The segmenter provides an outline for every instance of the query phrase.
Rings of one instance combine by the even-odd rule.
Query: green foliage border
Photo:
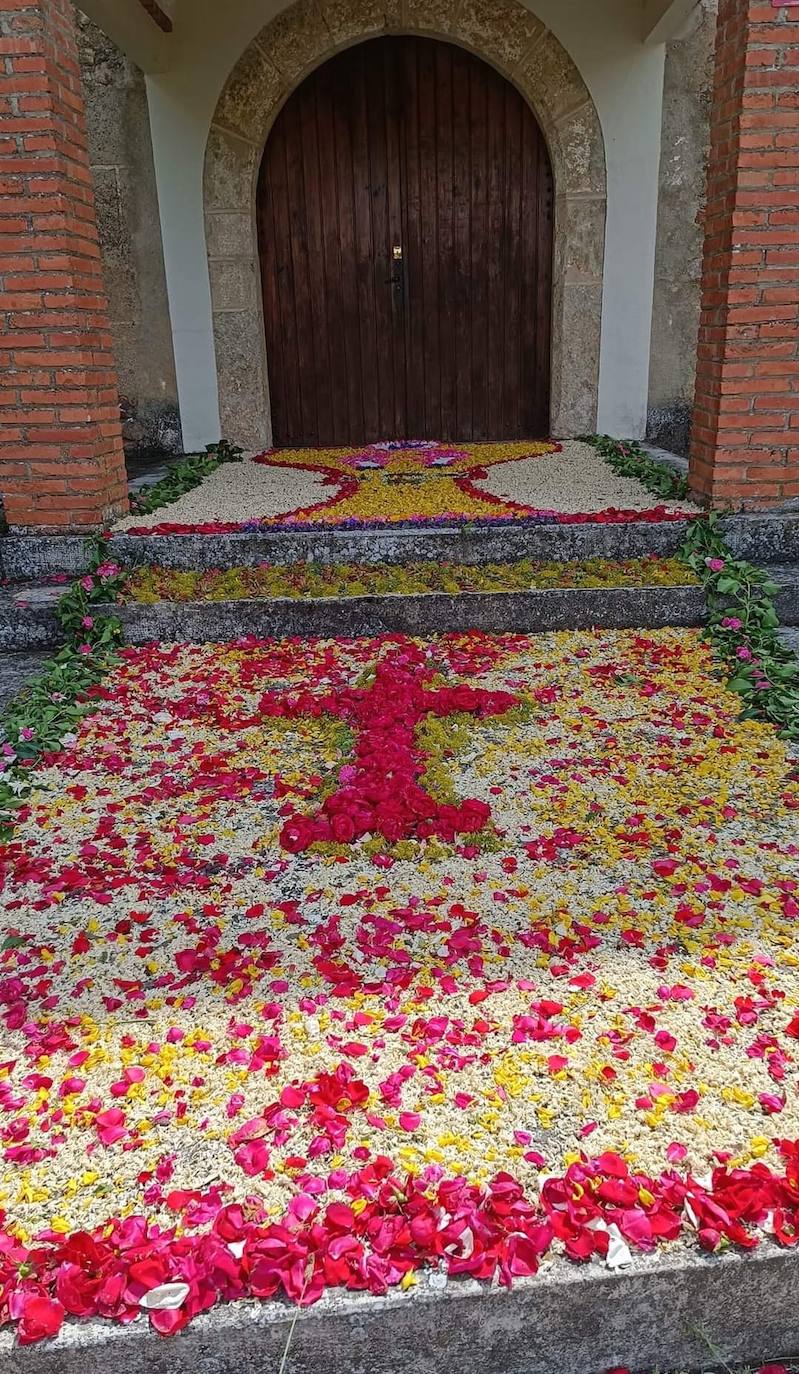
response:
[[[741,698],[743,718],[761,718],[771,722],[785,739],[799,740],[799,659],[779,640],[779,617],[773,599],[780,590],[765,571],[733,555],[725,536],[724,514],[702,512],[690,521],[679,555],[703,586],[709,615],[703,631],[725,671],[728,688]],[[615,471],[638,479],[648,491],[679,498],[688,494],[688,482],[667,465],[651,457],[637,443],[614,440],[604,436],[587,436],[585,442],[591,443]]]
[[[81,718],[92,709],[91,692],[115,663],[122,634],[121,621],[106,610],[95,614],[94,607],[115,601],[124,582],[125,573],[108,559],[106,541],[100,537],[88,540],[89,571],[72,584],[55,608],[66,640],[57,654],[43,665],[42,671],[12,700],[0,718],[0,839],[8,839],[17,810],[23,805],[30,789],[33,765],[69,745]]]
[[[223,464],[242,461],[244,450],[224,439],[207,446],[204,454],[188,455],[171,465],[165,477],[158,482],[131,496],[130,503],[131,513],[137,515],[149,514],[174,502],[185,493],[199,486],[204,479]]]
[[[588,435],[582,437],[582,441],[594,447],[613,470],[619,475],[636,479],[653,495],[682,501],[691,494],[687,478],[673,467],[654,458],[636,441],[620,441],[605,435]]]

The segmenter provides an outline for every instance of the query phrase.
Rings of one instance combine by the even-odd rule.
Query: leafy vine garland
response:
[[[690,488],[686,477],[669,465],[654,458],[636,441],[620,441],[605,435],[582,436],[582,442],[592,445],[617,475],[636,479],[652,494],[675,499],[684,499],[690,496]]]
[[[799,740],[799,659],[779,640],[779,619],[773,598],[780,590],[764,571],[745,560],[736,559],[725,538],[723,515],[703,512],[690,522],[680,553],[683,562],[698,578],[704,590],[708,612],[704,634],[727,673],[729,689],[741,697],[744,717],[770,720],[784,738]],[[688,493],[687,481],[670,467],[657,461],[635,442],[623,442],[604,436],[586,437],[616,472],[636,478],[652,493],[681,497]]]
[[[130,507],[132,514],[147,514],[174,502],[182,495],[200,485],[204,479],[225,463],[240,462],[243,457],[243,449],[223,439],[218,442],[207,446],[204,454],[188,455],[172,465],[164,478],[141,492],[131,495]]]
[[[76,726],[91,708],[88,694],[114,664],[122,632],[120,620],[106,610],[97,615],[93,608],[116,600],[126,577],[120,567],[108,560],[106,542],[100,538],[87,541],[89,571],[71,585],[55,607],[66,643],[25,689],[10,703],[0,719],[0,840],[7,837],[13,825],[14,814],[29,792],[31,771],[39,759],[55,753],[74,741]]]
[[[742,699],[744,717],[768,719],[786,739],[799,740],[799,659],[779,640],[779,619],[773,599],[780,589],[765,572],[746,561],[735,558],[726,541],[721,520],[716,512],[692,522],[681,550],[686,565],[700,577],[705,593],[709,616],[704,633],[727,671],[728,687]]]

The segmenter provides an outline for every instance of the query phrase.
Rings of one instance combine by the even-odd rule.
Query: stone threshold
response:
[[[113,535],[108,549],[112,559],[125,566],[155,565],[175,569],[227,568],[265,563],[316,562],[320,563],[369,562],[400,563],[425,559],[469,563],[506,562],[522,559],[570,561],[593,557],[628,558],[675,554],[685,535],[684,522],[632,522],[623,525],[587,524],[524,526],[459,526],[436,528],[332,530],[239,533],[223,535]],[[57,573],[76,575],[87,569],[86,545],[82,537],[12,534],[0,540],[0,574],[7,579],[37,578]],[[735,514],[724,520],[728,540],[736,555],[760,564],[799,562],[799,513]]]
[[[755,1253],[730,1250],[715,1257],[681,1247],[636,1258],[630,1266],[615,1273],[595,1262],[580,1267],[561,1259],[546,1263],[535,1278],[517,1281],[510,1290],[424,1272],[410,1292],[391,1291],[383,1297],[338,1291],[326,1294],[315,1306],[299,1310],[284,1302],[240,1302],[204,1313],[176,1337],[165,1339],[151,1332],[142,1317],[127,1327],[97,1320],[66,1323],[56,1340],[20,1350],[9,1331],[0,1332],[0,1366],[5,1374],[198,1374],[358,1374],[572,1374],[600,1374],[619,1364],[635,1371],[708,1369],[718,1363],[756,1366],[770,1355],[799,1348],[799,1311],[795,1299],[798,1262],[795,1253],[764,1241]]]

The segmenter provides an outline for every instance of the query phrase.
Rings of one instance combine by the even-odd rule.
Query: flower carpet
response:
[[[681,500],[656,501],[636,477],[617,474],[591,445],[577,441],[444,444],[432,441],[401,440],[372,444],[361,448],[273,449],[249,461],[220,468],[164,509],[162,518],[127,516],[113,528],[133,534],[164,533],[216,533],[263,529],[296,530],[472,524],[567,523],[684,519],[696,509]]]
[[[97,709],[36,769],[36,785],[0,855],[4,936],[0,948],[0,1314],[26,1343],[56,1333],[67,1314],[130,1321],[142,1311],[167,1335],[219,1300],[280,1295],[307,1304],[333,1286],[373,1291],[412,1286],[423,1265],[511,1284],[557,1255],[614,1266],[679,1239],[713,1249],[799,1239],[799,784],[794,759],[769,725],[743,718],[697,631],[559,633],[161,646],[129,649],[95,693]]]

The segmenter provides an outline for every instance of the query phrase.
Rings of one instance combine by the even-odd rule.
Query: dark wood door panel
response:
[[[469,439],[540,436],[548,431],[553,185],[548,155],[538,124],[518,92],[490,67],[462,49],[429,39],[399,37],[373,40],[341,53],[308,78],[284,106],[267,145],[257,194],[267,349],[275,442],[279,444],[352,444],[394,437]]]

